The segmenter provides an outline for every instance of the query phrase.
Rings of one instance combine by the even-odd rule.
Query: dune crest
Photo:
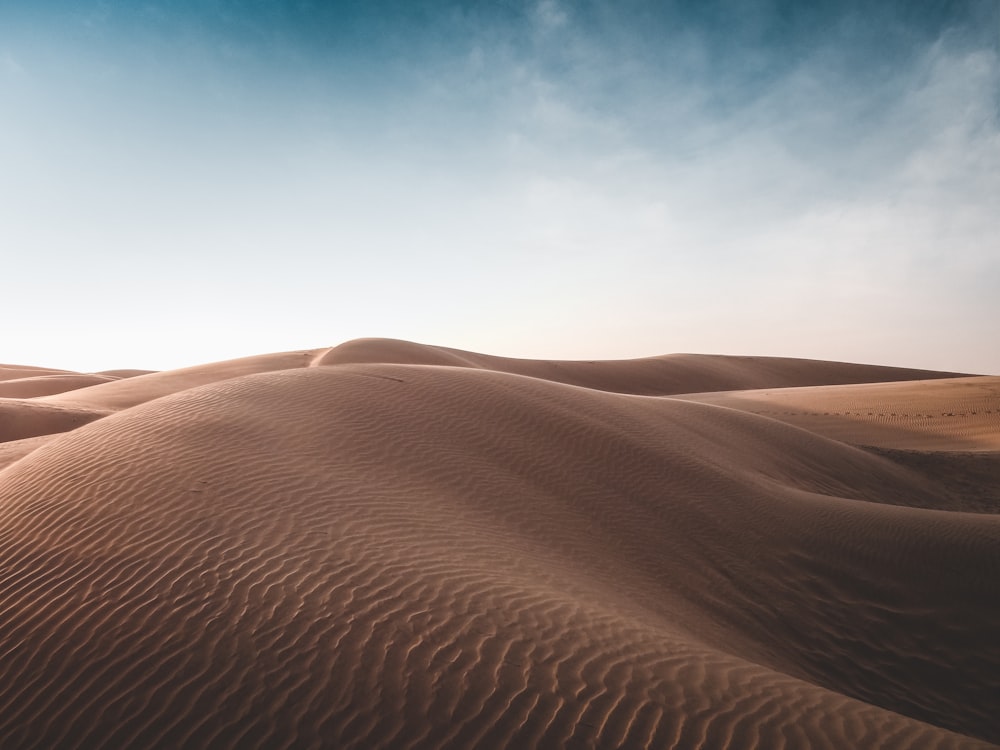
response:
[[[67,374],[73,374],[72,371],[38,366],[13,364],[7,363],[0,363],[0,381],[40,375]]]
[[[358,339],[324,351],[313,361],[314,366],[369,363],[438,365],[483,369],[522,375],[599,390],[640,395],[670,395],[706,391],[722,391],[747,389],[931,379],[961,375],[922,370],[790,358],[679,354],[628,360],[587,361],[514,359],[390,339]]]
[[[987,488],[1000,482],[1000,453],[858,447],[882,427],[860,420],[842,440],[819,417],[844,388],[914,400],[996,403],[997,379],[931,377],[879,387],[839,385],[847,375],[889,376],[861,365],[687,355],[617,363],[561,363],[508,360],[412,344],[367,340],[340,347],[257,357],[104,383],[38,399],[0,400],[10,411],[68,427],[0,443],[0,645],[6,678],[0,686],[0,745],[13,747],[696,748],[987,748],[1000,743],[994,697],[1000,690],[1000,512]],[[784,397],[773,383],[824,378],[836,383],[787,391],[817,414],[802,425],[752,412],[747,383],[772,382],[767,400]],[[634,394],[685,386],[690,398]],[[723,383],[741,383],[742,393],[705,394]],[[355,362],[407,355],[415,362]],[[94,415],[87,425],[69,425],[72,416]],[[992,421],[973,436],[985,446]]]
[[[56,394],[89,386],[113,381],[117,378],[102,375],[69,373],[63,374],[36,376],[0,381],[0,398],[31,398]]]
[[[687,395],[683,398],[767,416],[843,441],[885,448],[932,450],[1000,451],[1000,377],[977,376],[962,378],[772,390],[761,390]]]
[[[317,351],[295,351],[247,357],[168,371],[146,373],[57,394],[46,398],[47,403],[81,405],[92,408],[111,410],[125,409],[164,396],[210,383],[222,381],[249,374],[309,366]]]

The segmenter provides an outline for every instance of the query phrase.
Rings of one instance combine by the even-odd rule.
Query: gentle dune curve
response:
[[[139,391],[88,400],[124,410],[47,442],[0,472],[0,645],[7,680],[0,684],[0,745],[23,747],[342,747],[973,748],[1000,742],[994,697],[1000,688],[1000,515],[923,509],[942,507],[940,489],[914,468],[769,418],[709,404],[597,391],[490,370],[427,365],[337,364],[313,351],[321,366],[280,369],[202,385],[129,408],[120,407]]]
[[[103,370],[94,374],[108,376],[117,379],[125,379],[142,375],[152,374],[158,371],[139,369],[127,369],[123,369]]]
[[[31,398],[52,395],[90,386],[114,381],[119,379],[111,376],[92,374],[60,374],[53,375],[35,376],[30,377],[0,381],[0,398]]]
[[[537,360],[509,358],[391,339],[357,339],[322,352],[312,363],[317,366],[345,364],[384,363],[437,365],[483,369],[522,375],[599,390],[640,395],[670,395],[706,391],[719,391],[929,379],[955,376],[961,374],[870,365],[788,358],[684,354],[674,354],[630,360],[584,361]]]
[[[9,364],[0,364],[0,382],[39,376],[66,375],[75,375],[80,374],[69,371],[43,367]]]
[[[724,393],[688,394],[683,398],[771,417],[841,441],[883,448],[908,449],[931,451],[1000,451],[1000,376],[976,376],[962,378],[764,390],[753,390]]]
[[[60,433],[44,434],[32,437],[0,442],[0,471],[16,462],[43,445],[59,437]]]
[[[320,351],[325,349],[264,354],[185,368],[137,375],[46,397],[44,402],[60,405],[65,404],[105,410],[115,410],[126,409],[168,395],[211,383],[218,382],[250,374],[275,371],[309,366]]]
[[[41,400],[0,398],[0,443],[56,433],[67,432],[107,415],[108,411],[78,406],[51,404]]]
[[[698,392],[912,380],[951,377],[960,374],[879,366],[774,357],[733,357],[717,355],[677,354],[622,361],[571,361],[514,359],[391,339],[356,339],[336,347],[252,356],[169,371],[135,374],[143,371],[107,371],[131,373],[131,377],[47,396],[48,402],[108,410],[120,410],[198,386],[251,374],[300,368],[352,364],[386,364],[437,365],[481,369],[529,376],[598,390],[641,395],[670,395]]]

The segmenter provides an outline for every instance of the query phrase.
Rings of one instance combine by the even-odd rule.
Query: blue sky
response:
[[[216,0],[208,2],[0,2],[0,285],[5,303],[0,361],[88,370],[130,366],[162,369],[260,352],[330,345],[360,336],[384,336],[523,357],[618,358],[682,351],[797,356],[996,373],[1000,366],[1000,5],[993,0],[958,2],[654,2],[646,0],[451,2],[302,2]]]

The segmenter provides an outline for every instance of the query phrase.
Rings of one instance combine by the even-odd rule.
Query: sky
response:
[[[0,0],[0,361],[87,371],[127,367],[167,369],[258,353],[330,346],[358,337],[390,337],[521,358],[612,359],[685,352],[789,356],[1000,374],[1000,2],[993,0],[846,2],[791,0],[515,0],[310,2],[287,0]]]

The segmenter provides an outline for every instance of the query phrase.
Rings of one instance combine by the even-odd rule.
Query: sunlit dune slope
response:
[[[133,377],[54,393],[47,399],[50,403],[80,405],[98,409],[119,410],[197,386],[249,374],[305,367],[368,363],[391,363],[454,366],[518,374],[600,390],[641,395],[668,395],[706,391],[892,381],[950,377],[956,373],[774,357],[732,357],[717,355],[677,354],[623,361],[570,361],[513,359],[390,339],[358,339],[336,347],[253,356],[168,371],[137,374],[144,371],[110,371],[98,375],[129,374]]]
[[[94,374],[107,376],[118,379],[122,379],[155,373],[153,370],[133,369],[126,369],[103,370]]]
[[[684,398],[767,416],[846,442],[889,448],[936,450],[1000,451],[1000,377],[980,377],[928,380],[909,382],[778,389],[688,395]]]
[[[24,365],[6,364],[0,364],[0,382],[40,376],[64,375],[63,374],[75,375],[80,374],[69,371],[42,367]]]
[[[61,373],[53,375],[34,376],[0,381],[0,398],[31,398],[56,394],[89,386],[115,381],[117,378],[101,375],[91,374]]]
[[[956,485],[939,484],[915,467],[761,415],[685,400],[626,395],[470,366],[335,363],[334,350],[275,356],[273,370],[197,385],[208,374],[150,375],[88,388],[78,406],[121,410],[42,444],[0,472],[0,642],[5,679],[0,685],[0,745],[15,747],[241,747],[958,748],[1000,742],[995,706],[1000,682],[1000,518],[992,512],[956,512]],[[179,392],[149,401],[149,394],[171,388]],[[611,363],[600,382],[616,382]]]
[[[48,397],[46,403],[83,405],[93,408],[115,410],[127,408],[167,395],[210,383],[217,382],[249,374],[274,371],[308,366],[320,350],[308,350],[260,355],[212,363],[174,370],[144,374],[65,392]]]
[[[0,442],[0,470],[17,461],[48,442],[59,437],[61,433],[52,433],[32,437]]]

